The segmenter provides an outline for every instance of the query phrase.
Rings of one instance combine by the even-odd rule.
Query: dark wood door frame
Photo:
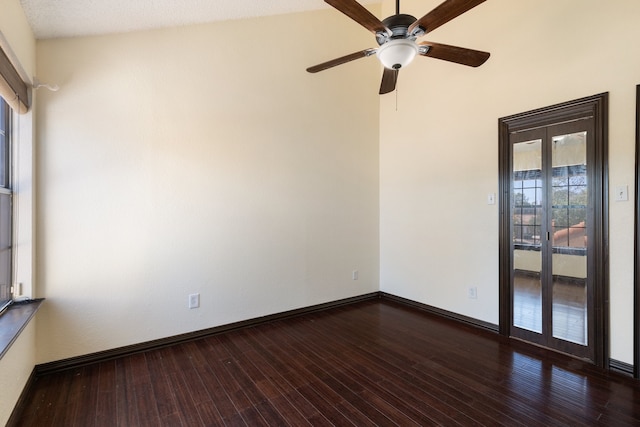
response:
[[[566,122],[587,116],[593,116],[595,131],[594,140],[595,146],[595,167],[594,182],[590,183],[595,189],[602,188],[604,191],[595,191],[594,202],[594,216],[598,219],[594,225],[595,243],[592,255],[596,260],[593,279],[596,283],[594,301],[595,340],[594,345],[595,354],[593,360],[596,365],[604,368],[609,366],[609,263],[608,196],[608,93],[596,95],[518,114],[499,119],[499,162],[500,166],[499,187],[499,208],[500,214],[499,237],[499,330],[502,335],[509,336],[512,319],[511,294],[512,259],[511,252],[512,237],[510,223],[511,189],[511,177],[512,163],[509,136],[512,132],[522,131]]]
[[[639,198],[640,194],[640,175],[639,171],[640,165],[640,85],[636,85],[636,130],[635,153],[635,209],[634,256],[634,342],[633,375],[635,379],[640,379],[640,202]]]

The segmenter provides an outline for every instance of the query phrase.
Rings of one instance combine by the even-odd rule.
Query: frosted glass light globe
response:
[[[381,46],[378,50],[376,54],[378,58],[385,68],[392,69],[399,69],[411,63],[412,61],[418,53],[418,47],[414,41],[405,39],[394,39],[396,40],[391,40]]]

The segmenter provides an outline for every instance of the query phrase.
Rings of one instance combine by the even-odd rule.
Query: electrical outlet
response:
[[[477,299],[477,287],[469,287],[468,290],[468,298],[471,299]]]
[[[194,293],[196,294],[190,294],[188,298],[188,308],[191,309],[199,308],[200,304],[200,297],[199,293]]]
[[[358,270],[353,270],[352,273],[352,280],[358,280],[359,278],[359,274]]]

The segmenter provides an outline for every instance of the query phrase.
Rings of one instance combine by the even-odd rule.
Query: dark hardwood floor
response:
[[[384,299],[376,299],[227,333],[36,378],[18,422],[19,426],[227,426],[378,425],[444,425],[448,426],[491,425],[523,426],[640,425],[640,384],[630,378],[606,372],[581,361],[501,337],[496,334],[457,323]]]

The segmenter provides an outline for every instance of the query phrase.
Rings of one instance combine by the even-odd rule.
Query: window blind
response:
[[[0,96],[10,105],[13,110],[19,114],[24,114],[30,109],[29,90],[28,85],[24,82],[15,68],[2,48],[0,48]]]

